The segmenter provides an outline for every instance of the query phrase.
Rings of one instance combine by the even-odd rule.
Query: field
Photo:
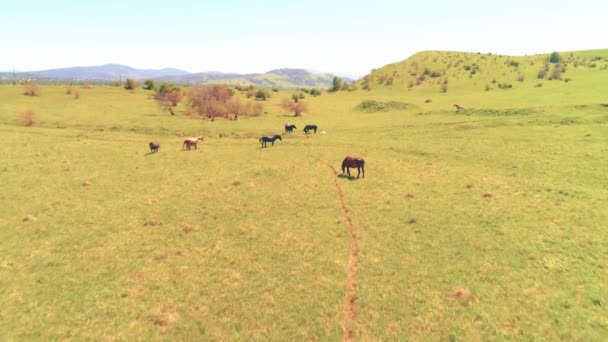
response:
[[[356,340],[476,340],[480,339],[601,340],[608,338],[608,232],[608,72],[602,59],[596,67],[567,67],[571,82],[535,79],[544,56],[521,57],[522,69],[512,74],[504,62],[481,67],[477,77],[439,66],[443,55],[472,65],[478,54],[429,53],[373,72],[371,90],[344,91],[306,99],[311,110],[298,119],[280,109],[279,103],[292,92],[280,92],[265,103],[265,116],[232,121],[165,115],[143,89],[132,92],[112,87],[81,88],[78,101],[64,93],[64,86],[43,86],[39,97],[27,97],[20,86],[0,85],[0,179],[0,336],[6,340],[68,339],[149,340],[334,340],[351,337]],[[416,58],[449,74],[448,91],[442,94],[437,83],[408,87],[409,78],[396,78],[392,87],[378,83],[378,75],[407,74]],[[345,155],[357,155],[366,159],[365,179],[354,180],[334,175]],[[280,132],[287,121],[297,124],[298,130],[269,148],[259,148],[258,136]],[[183,137],[202,134],[205,138],[196,151],[181,151]],[[358,106],[364,101],[406,103],[397,109],[378,110]],[[39,123],[23,128],[19,113],[32,108]],[[327,133],[305,136],[300,128],[311,122]],[[512,89],[495,89],[492,74],[513,85]],[[608,57],[606,50],[576,53],[583,58]],[[148,154],[148,141],[160,140],[160,153]],[[457,113],[452,107],[455,102],[467,108]],[[526,75],[523,83],[514,79],[522,72]]]

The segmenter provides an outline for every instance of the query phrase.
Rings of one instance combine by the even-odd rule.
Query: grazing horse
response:
[[[315,135],[317,131],[317,125],[306,125],[303,130],[305,134],[308,134],[308,131],[313,130],[314,130]]]
[[[201,136],[197,136],[199,137],[189,138],[185,139],[183,143],[183,150],[187,148],[189,151],[193,145],[196,151],[198,142],[203,140],[203,137]]]
[[[348,177],[351,177],[350,172],[350,168],[357,168],[358,172],[357,178],[358,178],[362,171],[363,177],[364,179],[365,175],[364,168],[365,163],[364,159],[357,157],[353,157],[347,156],[343,161],[341,166],[342,170],[342,172],[343,176],[346,170]]]
[[[151,153],[153,153],[157,152],[160,146],[160,143],[156,141],[153,141],[149,143],[149,145]]]
[[[458,113],[460,110],[464,110],[466,108],[462,106],[457,104],[454,104],[453,106],[456,110]]]
[[[285,133],[292,133],[294,129],[298,129],[297,128],[295,124],[291,124],[287,123],[285,125]]]
[[[278,135],[268,136],[264,136],[259,139],[259,141],[262,145],[262,147],[266,147],[267,146],[267,142],[271,142],[273,147],[276,139],[283,141],[282,140],[282,136],[277,134]]]

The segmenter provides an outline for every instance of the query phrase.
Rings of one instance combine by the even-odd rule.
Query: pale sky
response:
[[[212,2],[179,0],[165,1],[134,1],[0,0],[0,70],[28,71],[73,66],[84,66],[117,63],[140,68],[174,67],[190,71],[263,72],[280,67],[301,68],[327,72],[343,72],[360,75],[368,73],[371,69],[404,59],[421,50],[449,50],[517,55],[587,49],[608,48],[606,17],[608,13],[608,0],[503,0],[419,1],[377,0],[324,0],[290,1],[220,0]]]

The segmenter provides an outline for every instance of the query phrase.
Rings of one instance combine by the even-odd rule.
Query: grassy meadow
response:
[[[349,325],[355,340],[605,340],[608,336],[608,230],[608,50],[573,53],[563,76],[572,81],[536,79],[546,56],[506,57],[429,51],[371,73],[368,90],[343,91],[304,99],[311,109],[298,119],[280,108],[281,99],[292,95],[288,90],[273,94],[262,117],[211,121],[183,115],[185,104],[179,105],[176,116],[166,115],[142,88],[134,92],[103,86],[81,89],[79,100],[65,94],[65,86],[42,86],[40,96],[24,96],[22,86],[0,85],[0,267],[0,336],[5,340],[93,339],[116,340],[337,340],[342,338],[351,240],[346,221],[352,222],[357,248],[355,318]],[[333,176],[345,155],[357,155],[366,159],[366,178],[357,180]],[[259,136],[282,132],[285,121],[295,123],[298,129],[271,147],[260,149]],[[414,60],[418,66],[417,75],[426,67],[443,75],[409,88]],[[405,103],[400,109],[364,110],[358,105],[365,101]],[[182,151],[183,137],[203,134],[205,138],[196,151]],[[32,128],[21,125],[21,112],[32,109],[38,122]],[[327,133],[305,136],[300,129],[311,122]],[[148,141],[161,142],[160,152],[149,155]],[[339,184],[348,213],[343,213],[335,185]],[[480,65],[473,77],[463,66]],[[440,81],[448,77],[447,92],[440,92]],[[497,89],[498,83],[512,83],[512,89]],[[455,102],[467,108],[457,113],[452,107]],[[386,75],[394,77],[391,85],[384,84]],[[516,71],[510,59],[520,63]]]

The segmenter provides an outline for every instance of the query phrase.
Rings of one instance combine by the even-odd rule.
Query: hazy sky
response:
[[[373,68],[404,59],[420,50],[451,50],[508,54],[527,54],[608,47],[606,19],[608,0],[499,0],[424,1],[360,0],[255,1],[251,0],[186,1],[182,0],[160,1],[72,1],[2,0],[0,7],[0,70],[36,70],[69,66],[119,63],[141,68],[175,67],[191,71],[263,72],[280,67],[298,67],[321,71],[363,74]]]

